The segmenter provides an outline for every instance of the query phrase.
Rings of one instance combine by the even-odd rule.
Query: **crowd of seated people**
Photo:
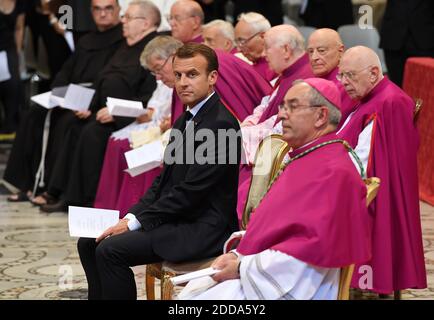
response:
[[[244,11],[233,25],[223,20],[213,20],[204,25],[205,15],[197,1],[175,0],[166,19],[172,32],[159,33],[163,9],[151,1],[130,1],[122,13],[117,0],[92,0],[90,6],[96,30],[81,36],[74,51],[56,75],[51,85],[53,89],[71,84],[90,83],[95,92],[88,111],[73,111],[57,107],[51,111],[34,104],[23,114],[3,179],[20,190],[9,196],[8,201],[30,201],[43,212],[67,211],[69,205],[120,210],[119,223],[105,231],[97,240],[81,238],[77,247],[89,283],[89,299],[135,299],[137,295],[131,266],[165,261],[182,262],[219,256],[228,237],[239,229],[259,144],[266,137],[279,133],[291,148],[278,175],[254,212],[238,249],[217,258],[213,266],[221,271],[212,277],[213,286],[197,295],[188,294],[188,286],[182,296],[190,298],[261,299],[336,299],[340,269],[355,264],[352,287],[362,288],[360,266],[369,266],[372,271],[372,292],[384,294],[409,288],[426,288],[426,280],[419,209],[416,161],[418,134],[413,122],[414,101],[384,75],[377,53],[366,47],[345,48],[337,32],[328,28],[318,29],[306,40],[294,25],[272,25],[261,13]],[[206,128],[217,141],[219,129],[237,131],[235,151],[227,144],[206,148],[207,160],[225,159],[234,154],[235,163],[203,162],[195,157],[192,163],[168,162],[169,157],[187,159],[189,139],[178,144],[176,134],[186,135]],[[136,176],[128,174],[125,152],[162,140],[164,155],[159,165]],[[106,103],[108,97],[142,102],[146,112],[136,118],[112,115]],[[378,197],[366,208],[366,191],[363,179],[377,176],[381,181]],[[206,141],[194,141],[191,152],[195,155],[206,147]],[[47,120],[50,132],[46,138]]]

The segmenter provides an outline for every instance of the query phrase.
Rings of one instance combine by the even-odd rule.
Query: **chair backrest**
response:
[[[269,136],[268,136],[261,141],[256,154],[252,172],[252,177],[247,199],[242,218],[242,229],[245,229],[250,218],[251,213],[259,204],[259,203],[267,191],[269,185],[273,178],[277,173],[285,156],[288,152],[290,148],[280,135],[274,134]]]
[[[356,46],[360,45],[365,46],[370,48],[376,52],[380,59],[384,74],[387,73],[387,66],[385,62],[384,54],[383,50],[379,47],[380,41],[380,37],[378,32],[376,28],[372,26],[372,29],[362,29],[357,25],[343,25],[338,28],[338,32],[344,44],[347,49]]]
[[[366,201],[367,206],[371,205],[370,204],[375,198],[377,196],[380,185],[380,179],[376,177],[371,177],[364,180],[364,181],[367,188],[367,194]]]
[[[337,300],[348,300],[349,296],[350,286],[354,269],[354,264],[349,266],[343,267],[341,269],[338,295]],[[380,185],[380,179],[376,177],[372,177],[370,178],[364,179],[365,184],[367,189],[366,202],[366,206],[369,206],[370,204],[375,198],[377,196]]]
[[[417,98],[415,102],[415,107],[413,116],[413,120],[416,125],[419,115],[423,105],[423,100],[419,98]]]

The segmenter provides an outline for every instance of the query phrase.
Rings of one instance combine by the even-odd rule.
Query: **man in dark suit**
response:
[[[213,87],[217,79],[218,62],[215,52],[205,45],[190,43],[180,48],[174,56],[173,67],[177,94],[188,109],[175,123],[172,130],[170,142],[166,149],[164,168],[151,187],[138,203],[129,210],[129,214],[116,225],[108,229],[97,239],[80,238],[78,242],[78,249],[89,285],[89,299],[135,299],[137,294],[133,273],[129,267],[137,265],[153,263],[165,260],[173,262],[178,262],[211,257],[221,253],[224,242],[237,227],[236,206],[240,152],[240,136],[228,142],[229,132],[238,133],[240,129],[237,121],[221,102]],[[226,132],[226,138],[221,139],[221,132]]]
[[[434,57],[434,1],[430,0],[388,0],[382,24],[380,47],[384,49],[389,78],[401,87],[403,78],[404,68],[407,58],[414,56],[423,56]]]

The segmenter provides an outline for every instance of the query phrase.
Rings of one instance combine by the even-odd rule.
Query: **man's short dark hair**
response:
[[[204,57],[207,61],[207,70],[208,74],[214,71],[218,71],[218,59],[216,54],[214,50],[207,46],[203,44],[193,43],[187,43],[181,47],[176,51],[175,57],[182,59],[186,59],[196,57],[194,56],[200,55]]]

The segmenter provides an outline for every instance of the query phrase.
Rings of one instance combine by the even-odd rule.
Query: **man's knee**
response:
[[[109,238],[102,240],[99,244],[96,249],[96,257],[97,261],[103,259],[101,260],[105,260],[109,259],[110,260],[117,256],[117,252],[115,244],[112,242],[110,238]]]
[[[78,242],[77,243],[77,248],[80,255],[80,256],[84,254],[88,254],[93,251],[95,251],[97,245],[94,238],[79,238]]]

